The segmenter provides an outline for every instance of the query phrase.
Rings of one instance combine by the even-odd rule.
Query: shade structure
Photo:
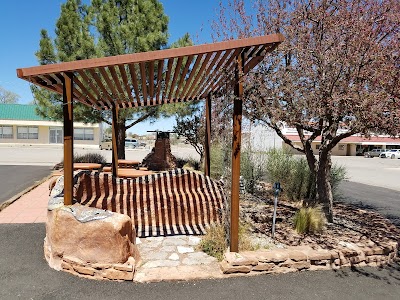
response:
[[[243,74],[246,74],[258,64],[268,52],[272,51],[284,39],[281,34],[262,36],[180,48],[91,59],[17,69],[17,76],[34,84],[61,94],[63,93],[63,73],[68,72],[74,75],[73,99],[97,109],[106,110],[110,109],[115,105],[121,108],[151,106],[186,101],[203,99],[208,95],[235,84],[228,74],[233,74],[237,56],[243,54],[244,60]]]
[[[235,92],[233,123],[231,212],[230,251],[238,252],[240,155],[243,84],[242,77],[248,73],[284,40],[281,34],[271,35],[179,48],[76,61],[17,69],[17,76],[34,84],[63,95],[64,115],[64,204],[71,204],[73,192],[73,125],[73,99],[96,109],[112,111],[113,127],[113,175],[118,176],[117,163],[116,124],[118,120],[118,110],[125,108],[150,106],[204,99],[207,98],[207,137],[206,146],[210,143],[211,96],[232,88]],[[209,157],[206,158],[206,172],[209,176]],[[210,151],[204,151],[208,157]]]

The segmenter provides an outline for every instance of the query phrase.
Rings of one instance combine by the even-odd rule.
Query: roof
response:
[[[42,121],[46,121],[50,120],[42,117],[37,114],[35,108],[37,107],[36,105],[18,104],[0,104],[0,120],[17,120]]]
[[[17,69],[17,76],[34,84],[61,94],[63,93],[63,80],[65,73],[74,73],[74,86],[73,95],[74,99],[94,108],[107,110],[115,105],[121,108],[159,105],[162,104],[203,99],[212,93],[217,93],[235,82],[233,75],[237,57],[243,57],[243,73],[246,74],[260,63],[267,53],[273,51],[284,39],[280,33],[271,35],[186,47],[84,60]]]
[[[373,136],[369,138],[368,138],[352,135],[354,136],[347,137],[341,140],[341,143],[349,143],[366,144],[383,143],[400,144],[400,139],[390,138],[391,137]],[[298,135],[284,135],[292,141],[296,142],[300,142],[300,139]],[[321,138],[319,135],[315,140],[315,142],[321,142]]]

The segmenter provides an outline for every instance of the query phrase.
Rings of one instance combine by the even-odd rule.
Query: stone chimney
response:
[[[169,136],[169,132],[165,132],[157,131],[157,136],[155,146],[149,154],[142,160],[142,165],[146,166],[150,170],[157,171],[161,171],[168,170],[176,168],[176,158],[172,155]]]

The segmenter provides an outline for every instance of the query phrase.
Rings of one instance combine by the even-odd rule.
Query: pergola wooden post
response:
[[[64,142],[64,205],[72,205],[73,191],[73,87],[73,74],[68,72],[63,73],[63,108]]]
[[[205,140],[204,159],[204,173],[206,176],[210,176],[210,152],[211,132],[211,94],[208,94],[206,100],[206,109],[205,107],[206,112],[205,133]]]
[[[118,126],[118,117],[119,109],[117,105],[113,105],[112,110],[112,173],[114,177],[118,177],[118,155],[117,140],[118,134],[117,130]]]
[[[230,236],[230,252],[238,252],[239,238],[238,239],[239,225],[239,201],[240,181],[239,183],[240,175],[240,163],[241,141],[242,104],[243,88],[243,83],[241,78],[243,74],[243,63],[244,59],[242,52],[236,59],[235,78],[235,93],[233,117],[233,127],[232,150],[232,171],[231,194],[231,205],[230,209],[231,213]]]

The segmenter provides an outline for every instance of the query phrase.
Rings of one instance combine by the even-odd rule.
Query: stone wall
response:
[[[367,266],[382,266],[392,262],[397,255],[398,247],[398,242],[389,242],[379,246],[375,245],[371,246],[361,246],[351,243],[344,243],[334,250],[327,250],[321,249],[315,250],[308,246],[299,246],[282,249],[265,250],[241,252],[240,253],[230,252],[225,253],[224,259],[220,264],[221,269],[224,274],[239,273],[257,273],[261,272],[270,273],[285,273],[306,270],[321,270],[338,269],[342,267],[356,266],[360,267]]]

